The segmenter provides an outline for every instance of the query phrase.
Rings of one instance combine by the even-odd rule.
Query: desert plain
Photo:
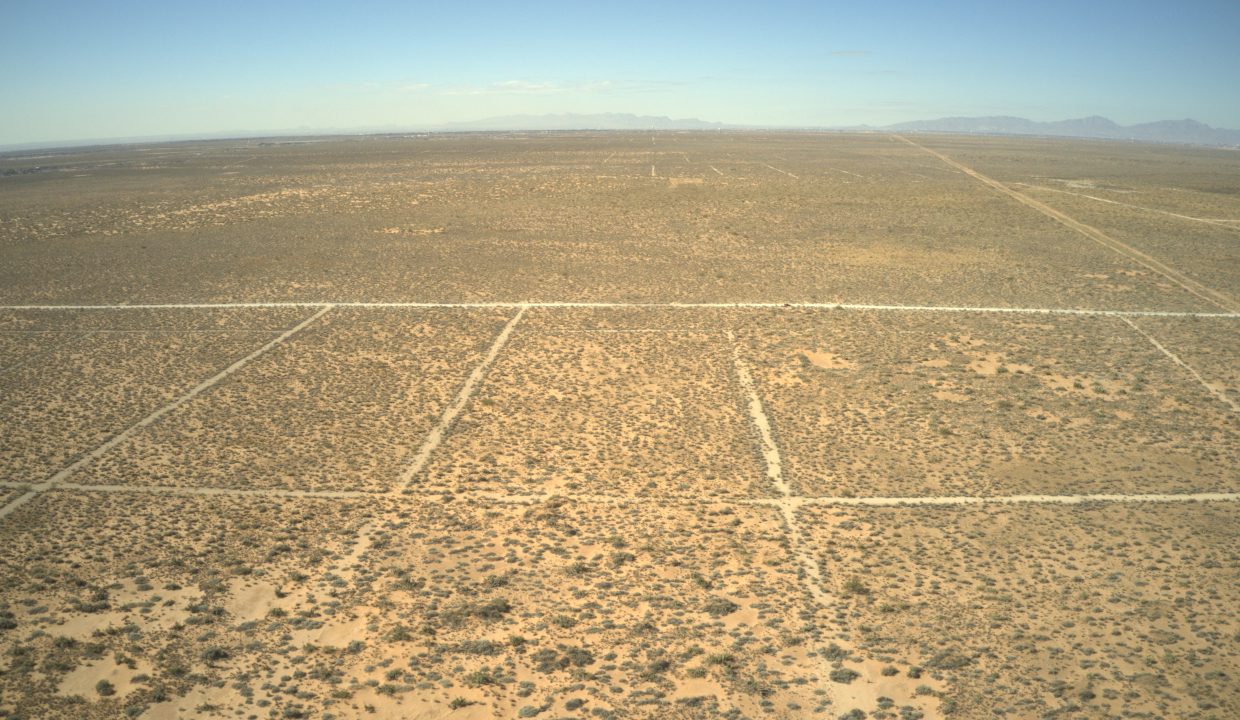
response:
[[[924,135],[729,132],[583,133],[293,137],[0,153],[0,718],[1192,718],[1240,718],[1240,152],[1111,142]]]

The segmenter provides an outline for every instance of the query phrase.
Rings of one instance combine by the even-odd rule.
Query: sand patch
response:
[[[916,695],[916,687],[923,685],[941,691],[943,683],[923,675],[917,679],[909,678],[903,673],[891,676],[884,676],[880,673],[885,664],[875,660],[865,660],[859,663],[849,662],[844,664],[859,671],[862,677],[848,684],[832,684],[833,715],[856,708],[875,708],[878,704],[878,699],[883,697],[890,698],[896,707],[908,705],[920,706],[928,719],[941,717],[937,697]]]
[[[456,687],[446,693],[453,698],[460,697],[473,704],[456,709],[450,709],[447,702],[438,702],[417,697],[412,693],[393,697],[381,694],[369,687],[358,690],[348,704],[333,706],[332,711],[335,716],[341,718],[366,718],[370,720],[438,720],[445,717],[454,720],[478,720],[495,717],[495,713],[488,698],[480,688]]]
[[[1051,389],[1089,398],[1113,401],[1118,400],[1120,395],[1126,393],[1128,389],[1125,384],[1115,380],[1094,378],[1078,375],[1047,374],[1039,377],[1043,384]]]
[[[947,390],[937,390],[932,393],[936,399],[957,403],[967,402],[970,398],[966,395]]]
[[[398,227],[387,227],[374,231],[378,233],[392,235],[419,236],[426,236],[445,233],[445,227],[421,228]]]
[[[988,376],[992,376],[997,374],[1001,366],[1004,355],[1001,353],[991,352],[993,353],[971,354],[973,359],[966,365],[967,369],[981,375]]]
[[[89,700],[100,699],[104,697],[123,698],[141,687],[133,682],[135,677],[148,676],[153,672],[153,667],[144,661],[136,660],[133,667],[116,663],[112,660],[103,660],[82,665],[67,674],[62,680],[58,688],[58,693],[65,697],[79,696]],[[99,692],[99,684],[105,681],[111,685],[112,692],[106,695]]]
[[[1027,364],[1007,362],[1005,353],[993,352],[985,353],[967,353],[972,358],[965,368],[982,376],[992,376],[1002,373],[1008,373],[1023,374],[1032,372],[1034,366]]]
[[[675,699],[705,697],[714,697],[722,700],[728,697],[727,693],[720,683],[710,678],[689,678],[678,681],[676,688],[671,697]]]
[[[817,367],[825,369],[853,369],[856,364],[835,354],[830,352],[802,349],[798,349],[797,353],[811,364]]]
[[[66,609],[57,615],[49,615],[48,619],[52,624],[46,627],[47,632],[83,640],[111,628],[119,628],[131,622],[146,631],[160,631],[169,629],[182,622],[192,614],[187,607],[200,599],[203,593],[198,588],[160,589],[141,590],[129,579],[120,582],[122,587],[109,593],[109,601],[113,609],[96,613],[78,612]]]
[[[294,645],[303,645],[307,643],[329,647],[346,647],[355,640],[363,640],[371,635],[368,630],[368,619],[363,613],[367,608],[357,608],[359,614],[352,618],[333,619],[314,629],[300,630],[293,632]]]
[[[188,716],[207,717],[223,717],[222,713],[209,710],[200,710],[200,708],[213,708],[220,709],[229,707],[238,701],[234,689],[196,686],[182,697],[177,697],[164,702],[151,705],[141,717],[147,720],[177,720]]]
[[[299,603],[291,596],[280,597],[281,593],[278,588],[269,583],[261,581],[256,582],[243,579],[233,580],[227,599],[223,608],[239,622],[254,621],[264,619],[273,608],[279,608],[290,614]]]

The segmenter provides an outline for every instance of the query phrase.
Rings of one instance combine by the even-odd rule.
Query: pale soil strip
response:
[[[616,155],[618,151],[612,153],[604,160],[602,164],[605,164],[609,163],[612,158]]]
[[[1209,384],[1196,370],[1166,348],[1155,338],[1141,328],[1128,318],[1122,317],[1120,319],[1141,335],[1168,358],[1187,371],[1197,380],[1200,385],[1222,402],[1226,404],[1235,412],[1240,413],[1240,407],[1222,392]]]
[[[643,495],[615,495],[584,493],[509,493],[472,490],[458,491],[447,487],[424,490],[413,490],[394,497],[401,498],[449,496],[466,502],[485,501],[506,504],[535,504],[562,497],[574,502],[608,505],[680,505],[689,506],[712,505],[769,507],[780,509],[819,505],[895,507],[905,506],[998,505],[1033,504],[1089,504],[1215,502],[1240,502],[1240,492],[1220,492],[1185,494],[1134,494],[971,496],[873,497],[812,497],[790,496],[783,498],[725,498],[684,495],[657,496]],[[345,490],[246,489],[237,488],[118,485],[90,485],[78,483],[62,483],[46,490],[58,492],[101,492],[161,494],[188,496],[217,496],[351,499],[384,497],[388,495],[373,492]],[[32,495],[44,491],[24,483],[4,482],[0,487],[22,490],[29,489]]]
[[[41,493],[37,490],[30,490],[11,501],[0,509],[0,520],[8,516],[18,508],[31,500]]]
[[[461,388],[453,402],[446,407],[439,421],[430,431],[413,459],[400,476],[394,493],[398,493],[408,488],[417,474],[422,471],[434,451],[441,443],[451,426],[467,404],[490,367],[506,344],[512,332],[525,313],[527,308],[523,306],[505,325],[495,339],[486,355],[473,370]]]
[[[487,371],[507,342],[512,332],[523,316],[527,308],[521,307],[499,332],[487,353],[471,373],[453,401],[444,411],[439,421],[428,434],[415,457],[402,474],[395,489],[379,497],[390,498],[417,494],[410,487],[413,480],[425,466],[434,450],[439,446],[455,420],[463,410],[481,382]],[[362,525],[357,531],[357,541],[350,553],[335,564],[335,572],[345,578],[353,578],[361,558],[373,548],[376,536],[385,518],[378,515]],[[442,496],[443,492],[436,493]]]
[[[751,500],[744,502],[756,505],[773,505],[780,502],[801,506],[810,505],[867,506],[938,506],[1000,504],[1062,504],[1069,505],[1093,503],[1168,503],[1191,502],[1229,502],[1240,501],[1240,492],[1211,492],[1207,493],[1163,494],[1107,494],[1051,495],[968,496],[882,497],[803,497],[791,498],[785,501]]]
[[[1240,220],[1217,219],[1203,218],[1185,215],[1169,211],[1126,203],[1110,199],[1055,188],[1024,183],[1012,183],[1015,185],[1080,197],[1106,203],[1145,211],[1191,221],[1206,223],[1234,230],[1240,230],[1234,223],[1240,223]]]
[[[787,531],[789,550],[795,560],[801,565],[804,575],[799,578],[812,600],[808,608],[811,613],[820,608],[831,608],[833,599],[826,591],[825,579],[796,517],[798,505],[783,477],[781,454],[773,436],[770,423],[748,365],[742,356],[740,344],[730,328],[725,334],[731,346],[737,377],[746,400],[751,422],[758,434],[768,476],[772,485],[783,497],[775,499],[766,500],[761,504],[777,508]],[[837,696],[833,690],[833,699]]]
[[[315,313],[246,356],[236,361],[218,373],[203,381],[172,401],[156,410],[108,440],[76,461],[62,469],[37,486],[37,490],[46,489],[59,484],[84,465],[100,457],[141,430],[188,402],[243,367],[248,363],[299,332],[322,316],[332,308],[328,305],[323,307]]]
[[[724,173],[723,173],[718,169],[712,165],[709,165],[710,169],[717,173],[719,176],[723,176],[726,177]]]
[[[785,498],[792,494],[783,479],[781,456],[773,437],[771,427],[747,364],[741,356],[739,344],[733,332],[729,330],[726,334],[731,346],[735,369],[741,387],[745,394],[750,418],[759,435],[762,455],[765,461],[768,478],[779,493]]]
[[[87,492],[97,492],[162,494],[186,496],[216,496],[326,498],[340,499],[369,497],[375,494],[362,491],[332,490],[318,491],[274,488],[270,489],[250,489],[206,487],[147,486],[141,485],[92,485],[76,483],[61,483],[53,489],[57,491],[68,490]]]
[[[724,498],[699,495],[617,495],[555,492],[539,493],[510,493],[475,490],[455,491],[446,487],[415,493],[426,497],[450,495],[466,501],[479,500],[518,504],[544,502],[552,498],[561,497],[577,502],[604,504],[653,504],[753,506],[795,509],[806,505],[885,506],[925,505],[932,506],[999,504],[1170,503],[1193,502],[1225,502],[1240,501],[1240,492],[1210,492],[1200,493],[1045,495],[1034,494],[1001,496],[923,496],[901,497],[846,497],[834,496],[812,497],[791,495],[775,498]]]
[[[553,327],[542,331],[547,334],[645,334],[713,335],[718,333],[708,330],[680,329],[647,329],[643,328],[633,329],[593,329],[571,328],[557,328]]]
[[[82,330],[0,330],[0,335],[11,334],[80,335],[84,337],[98,334],[102,335],[115,334],[174,334],[181,335],[204,334],[237,334],[241,333],[256,334],[278,334],[281,330],[247,330],[225,329],[193,330],[169,328],[151,328],[147,329],[111,330],[106,329]]]
[[[652,163],[650,173],[651,177],[657,177],[656,171],[656,167]]]
[[[158,303],[141,305],[121,304],[71,305],[0,305],[0,310],[43,310],[58,311],[81,310],[190,309],[248,309],[318,307],[328,306],[345,308],[480,309],[606,308],[697,309],[811,309],[916,312],[1037,314],[1079,316],[1148,317],[1191,317],[1240,319],[1240,312],[1217,312],[1010,307],[899,305],[820,302],[707,302],[693,303],[671,302],[541,301],[450,302],[370,302],[348,301],[308,301],[301,302]]]
[[[729,329],[726,334],[731,346],[735,368],[740,386],[744,393],[751,421],[759,436],[762,453],[769,480],[782,497],[765,502],[778,508],[789,533],[791,552],[800,563],[806,573],[808,590],[815,600],[825,608],[831,602],[824,590],[824,583],[818,564],[810,552],[806,550],[807,544],[795,516],[796,504],[788,502],[792,493],[783,479],[781,454],[774,440],[769,420],[747,364],[741,356],[740,347],[733,332]]]
[[[864,179],[866,179],[866,176],[853,172],[845,170],[839,168],[827,167],[826,169],[841,173],[847,174],[853,176]]]
[[[472,491],[457,493],[450,491],[446,493],[468,501],[487,501],[508,504],[532,504],[545,502],[554,498],[561,497],[574,502],[593,504],[620,505],[643,504],[664,505],[668,504],[687,505],[734,505],[736,500],[720,499],[712,499],[705,497],[676,496],[664,497],[632,495],[624,496],[584,493],[518,493],[514,494],[498,492]],[[445,495],[440,492],[433,495]]]
[[[781,169],[777,168],[765,163],[760,163],[770,169],[796,179],[799,179],[799,176]]]
[[[1240,303],[1226,294],[1208,287],[1141,251],[1112,237],[1093,227],[1080,222],[1042,202],[1015,190],[943,154],[918,144],[899,135],[894,137],[937,158],[985,184],[1038,211],[1071,229],[1167,278],[1189,293],[1218,307],[1234,312],[1240,309]]]

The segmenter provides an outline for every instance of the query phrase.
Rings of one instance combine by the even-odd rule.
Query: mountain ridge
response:
[[[793,131],[947,133],[978,135],[1057,137],[1240,148],[1240,130],[1216,128],[1192,119],[1168,120],[1124,126],[1098,115],[1066,120],[1044,122],[1013,116],[957,116],[884,125],[822,126],[781,126],[736,124],[708,121],[695,118],[675,118],[627,113],[518,114],[451,123],[371,126],[351,128],[313,128],[307,127],[261,130],[237,130],[217,132],[50,141],[0,145],[0,154],[37,150],[59,150],[83,147],[189,141],[294,138],[448,132],[638,131],[648,130]]]
[[[1240,147],[1240,130],[1216,128],[1192,119],[1167,120],[1123,126],[1107,118],[1095,115],[1081,118],[1044,122],[1012,116],[951,117],[902,123],[867,129],[897,132],[915,132],[993,135],[1025,135],[1153,142],[1216,146]]]

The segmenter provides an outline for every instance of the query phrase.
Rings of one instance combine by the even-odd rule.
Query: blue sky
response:
[[[1240,2],[1109,2],[898,2],[591,2],[230,2],[85,2],[6,0],[0,4],[0,98],[0,144],[214,132],[417,126],[519,113],[624,112],[776,126],[879,124],[952,115],[1012,114],[1046,121],[1097,114],[1125,123],[1191,117],[1219,127],[1240,127]]]

